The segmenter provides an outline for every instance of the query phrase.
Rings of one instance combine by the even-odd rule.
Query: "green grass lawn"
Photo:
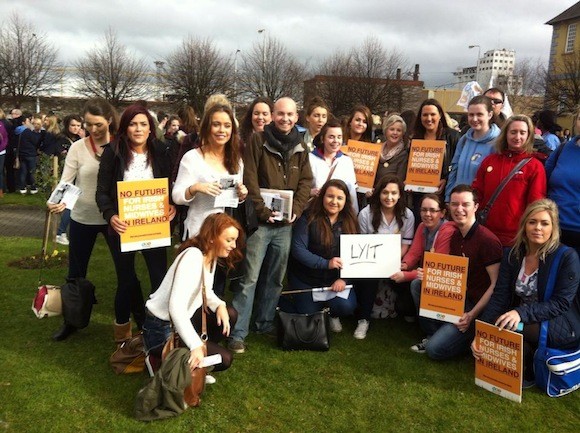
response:
[[[275,432],[473,432],[576,432],[580,423],[580,392],[558,399],[551,399],[535,389],[525,391],[522,404],[513,403],[475,386],[473,377],[474,363],[470,356],[444,363],[434,362],[409,350],[410,346],[422,337],[417,325],[395,320],[372,322],[367,340],[353,340],[354,320],[343,321],[345,331],[332,340],[332,349],[328,353],[281,352],[269,337],[249,336],[249,350],[236,358],[230,370],[215,375],[217,383],[207,388],[200,408],[191,409],[179,417],[146,425],[132,419],[134,397],[146,381],[146,375],[115,376],[107,361],[114,348],[112,333],[115,275],[113,265],[104,242],[99,240],[91,264],[88,277],[97,287],[98,304],[94,308],[90,326],[63,342],[53,342],[50,336],[61,324],[61,318],[37,319],[30,309],[39,271],[9,268],[6,263],[17,258],[38,253],[41,240],[0,237],[1,272],[3,276],[0,293],[0,326],[3,343],[0,347],[0,431],[21,432]],[[65,268],[44,271],[45,283],[63,283],[66,272]],[[139,260],[139,272],[146,283],[143,261]]]

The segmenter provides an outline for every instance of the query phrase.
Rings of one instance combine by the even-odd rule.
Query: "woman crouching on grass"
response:
[[[562,248],[557,205],[552,200],[544,199],[533,202],[527,207],[521,219],[513,248],[504,253],[496,286],[481,319],[504,329],[515,331],[519,323],[523,323],[524,359],[524,388],[534,385],[533,357],[539,341],[540,328],[542,321],[549,321],[547,342],[549,347],[567,349],[578,347],[580,340],[580,307],[577,294],[579,282],[580,264],[576,251],[571,247],[563,254],[551,297],[544,302],[544,294],[556,251]],[[484,354],[473,340],[471,347],[474,356],[477,360]]]
[[[171,323],[179,336],[183,345],[190,349],[189,365],[192,370],[198,367],[204,357],[202,340],[200,336],[202,317],[202,286],[205,286],[207,305],[207,355],[220,354],[223,360],[215,366],[214,371],[226,370],[232,363],[232,353],[218,344],[221,339],[228,336],[237,319],[237,313],[235,309],[226,305],[213,291],[215,269],[219,259],[223,260],[227,268],[231,270],[242,258],[243,231],[238,222],[224,213],[216,213],[208,216],[203,223],[198,235],[182,243],[178,255],[167,273],[160,286],[150,297],[146,304],[146,316],[143,328],[144,343],[147,355],[147,365],[151,376],[160,367],[163,348],[171,333]],[[205,382],[212,383],[216,380],[209,375]]]
[[[332,179],[324,183],[308,209],[295,224],[292,235],[291,255],[288,266],[288,283],[292,290],[322,287],[329,287],[334,292],[343,292],[348,282],[339,277],[342,264],[340,256],[340,234],[358,234],[358,224],[348,186],[342,180]],[[353,289],[347,298],[334,297],[328,301],[314,301],[311,291],[293,296],[294,305],[285,299],[281,299],[281,307],[284,311],[300,313],[313,313],[326,307],[330,307],[330,327],[333,332],[339,332],[343,329],[339,318],[352,314],[356,306],[356,297]]]

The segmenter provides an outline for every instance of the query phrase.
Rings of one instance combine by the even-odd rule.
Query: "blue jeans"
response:
[[[171,326],[170,322],[161,319],[146,310],[145,320],[143,326],[143,340],[146,353],[160,358],[164,346],[171,334]],[[222,362],[214,367],[214,371],[223,371],[230,367],[233,360],[233,355],[225,348],[218,344],[223,338],[222,327],[217,324],[217,316],[211,311],[207,313],[207,328],[208,340],[206,343],[207,355],[221,354],[222,358]],[[191,323],[196,331],[202,329],[202,319],[201,308],[199,308],[191,319]],[[227,307],[231,325],[235,324],[237,317],[236,311],[232,307]]]
[[[62,213],[60,223],[57,230],[57,235],[62,235],[60,234],[66,233],[67,229],[71,220],[71,216],[70,218],[71,213],[70,209],[65,209]]]
[[[33,156],[19,155],[20,163],[20,167],[18,175],[18,189],[23,190],[29,185],[32,191],[36,189],[35,174],[37,162],[37,157]]]
[[[292,230],[291,225],[260,225],[258,229],[248,240],[244,262],[245,272],[240,281],[239,287],[234,293],[232,304],[238,312],[238,321],[231,334],[232,339],[242,341],[248,336],[254,299],[257,292],[257,301],[255,315],[256,332],[263,333],[270,331],[274,325],[275,312],[283,285],[283,280],[286,270],[290,250]],[[265,266],[265,272],[260,273],[261,268]]]
[[[419,323],[421,328],[428,337],[428,341],[426,345],[426,353],[431,359],[440,360],[445,360],[460,355],[468,350],[475,335],[474,329],[475,321],[472,322],[469,328],[466,332],[461,332],[453,323],[444,322],[429,318],[419,317]],[[411,293],[416,307],[419,310],[421,289],[421,280],[417,279],[411,282]],[[466,299],[465,311],[470,311],[473,307],[470,301]]]

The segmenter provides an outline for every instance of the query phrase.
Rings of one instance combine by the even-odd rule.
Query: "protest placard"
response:
[[[119,213],[119,218],[128,225],[126,232],[121,235],[121,251],[126,252],[166,246],[171,245],[169,214],[169,194],[167,178],[146,180],[126,181],[117,182]]]
[[[354,167],[359,192],[366,192],[372,190],[374,183],[381,152],[381,145],[377,144],[352,140],[348,140],[347,146],[344,152],[352,159]]]
[[[405,182],[405,189],[423,193],[434,192],[438,190],[441,179],[445,147],[445,141],[441,140],[422,140],[412,139]]]
[[[452,323],[457,323],[464,312],[469,259],[465,257],[426,252],[424,257],[419,316],[422,316]]]
[[[476,319],[475,343],[484,354],[475,362],[475,381],[476,385],[510,400],[521,403],[522,397],[523,363],[523,334],[507,330],[499,330],[498,327]]]
[[[396,272],[400,271],[401,255],[401,234],[342,234],[340,237],[340,256],[343,266],[340,273],[341,278],[388,278]]]

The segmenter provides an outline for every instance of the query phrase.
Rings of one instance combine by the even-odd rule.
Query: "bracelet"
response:
[[[191,184],[188,188],[189,195],[190,194],[193,198],[194,194],[193,192],[192,194],[191,188]]]

